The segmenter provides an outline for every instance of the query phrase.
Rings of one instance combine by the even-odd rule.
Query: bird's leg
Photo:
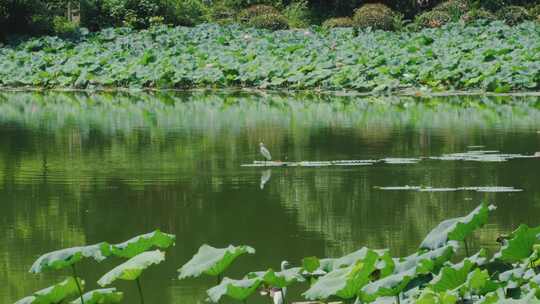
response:
[[[282,287],[281,289],[280,287],[280,291],[282,296],[282,303],[285,304],[286,304],[285,298],[285,294]]]

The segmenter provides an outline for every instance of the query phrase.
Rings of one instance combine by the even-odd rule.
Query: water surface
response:
[[[530,156],[540,151],[540,99],[536,97],[488,98],[484,97],[419,98],[399,97],[354,97],[306,94],[262,94],[201,92],[188,93],[132,94],[0,93],[0,232],[0,303],[9,303],[60,280],[67,272],[33,275],[28,273],[29,267],[40,254],[61,248],[106,241],[119,242],[157,228],[177,235],[177,247],[167,250],[167,261],[143,274],[143,284],[149,303],[203,303],[206,289],[214,283],[213,278],[177,281],[175,272],[204,242],[212,245],[247,244],[257,248],[257,255],[242,258],[226,274],[237,279],[248,271],[278,267],[282,258],[297,263],[304,256],[335,257],[365,246],[390,249],[394,256],[405,256],[415,250],[427,232],[443,219],[463,215],[485,200],[498,206],[488,225],[473,236],[472,247],[496,248],[495,238],[499,233],[511,231],[521,223],[540,225],[540,158],[513,158],[496,161],[446,159],[449,154],[483,150],[498,154]],[[350,166],[242,167],[259,159],[258,143],[264,141],[276,160],[292,161],[380,160],[369,165]],[[97,279],[121,261],[114,259],[103,263],[83,262],[80,270],[87,282],[87,290],[95,288]],[[117,287],[127,292],[126,303],[137,303],[135,284],[119,283]],[[468,187],[508,187],[522,191],[471,191]],[[390,191],[383,188],[405,186],[446,191]],[[386,158],[418,159],[411,162],[379,161]],[[269,303],[263,299],[253,298],[249,303]]]

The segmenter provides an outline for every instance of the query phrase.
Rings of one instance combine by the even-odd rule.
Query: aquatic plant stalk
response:
[[[137,278],[136,281],[138,289],[139,294],[140,296],[141,304],[144,304],[144,299],[141,285],[140,280],[141,279]]]
[[[81,304],[83,304],[85,303],[83,297],[82,290],[80,286],[79,282],[77,278],[76,267],[75,269],[75,264],[72,264],[71,266],[74,279],[78,289],[81,301]]]

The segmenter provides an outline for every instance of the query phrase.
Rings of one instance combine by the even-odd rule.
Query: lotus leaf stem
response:
[[[136,281],[138,289],[139,294],[140,296],[141,304],[144,304],[144,300],[141,284],[139,278],[137,278]]]
[[[76,269],[74,264],[71,265],[73,275],[77,288],[78,289],[81,301],[81,304],[82,304],[86,303],[84,301],[81,287],[79,283],[77,274]]]
[[[282,287],[281,289],[280,289],[280,290],[282,298],[283,304],[286,304],[285,294]]]
[[[466,256],[469,256],[469,250],[468,245],[467,238],[464,238],[464,244]]]

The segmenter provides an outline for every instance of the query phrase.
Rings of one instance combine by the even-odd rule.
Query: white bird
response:
[[[266,183],[270,180],[271,176],[271,169],[267,169],[262,172],[260,182],[260,189],[263,190]]]
[[[264,158],[268,161],[270,161],[272,158],[270,153],[267,148],[266,148],[262,142],[260,144],[260,152]]]

